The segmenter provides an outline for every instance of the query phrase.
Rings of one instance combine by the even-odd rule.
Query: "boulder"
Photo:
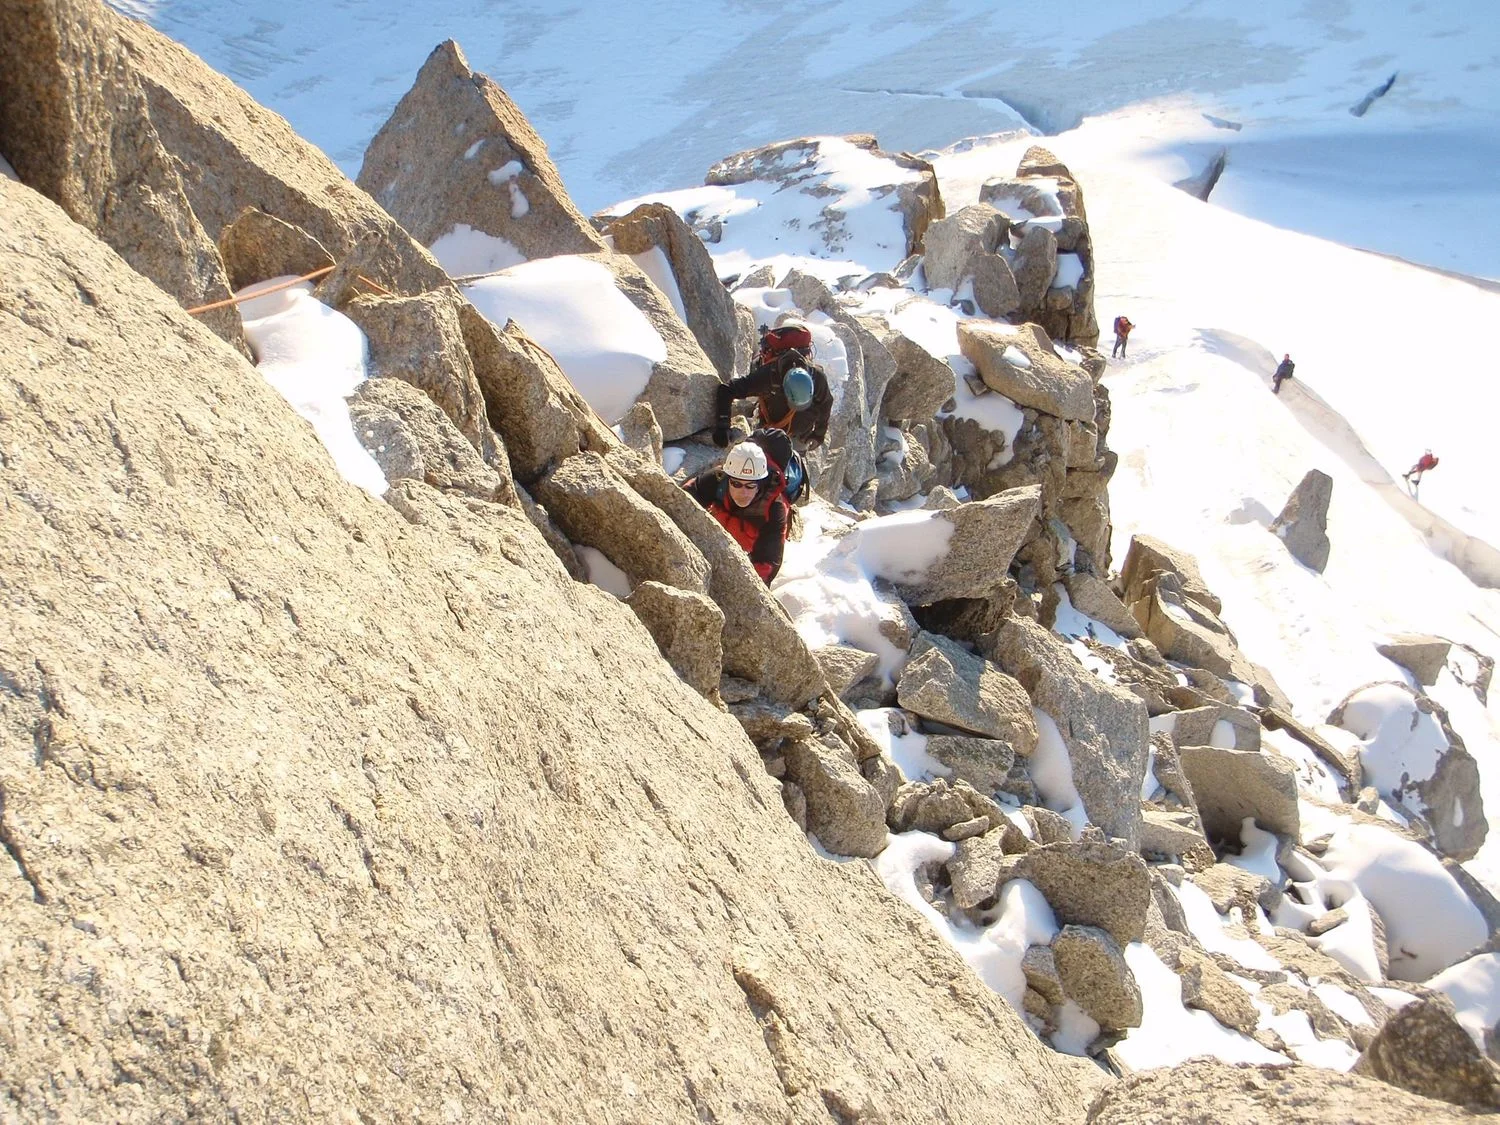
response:
[[[486,405],[467,350],[459,310],[467,303],[450,287],[411,297],[358,296],[346,303],[341,310],[364,331],[368,344],[367,371],[373,377],[402,379],[426,393],[486,460],[494,460],[498,443],[486,415]]]
[[[1390,641],[1376,646],[1379,653],[1411,672],[1420,685],[1432,686],[1445,666],[1452,645],[1450,641],[1435,636],[1415,634],[1403,634],[1393,637]]]
[[[933,734],[928,736],[925,749],[927,754],[949,769],[954,778],[968,783],[981,793],[992,795],[1003,787],[1015,761],[1015,752],[1009,743],[995,739],[967,736]]]
[[[1461,1106],[1479,1114],[1500,1111],[1500,1069],[1486,1057],[1456,1018],[1452,1001],[1437,993],[1411,1002],[1398,1009],[1381,1027],[1351,1072],[1378,1079],[1418,1095]]]
[[[1140,990],[1119,946],[1107,931],[1094,926],[1066,925],[1054,939],[1051,947],[1063,989],[1103,1030],[1119,1030],[1140,1026],[1143,1016],[1143,1002]]]
[[[877,671],[880,661],[878,655],[850,646],[838,644],[820,647],[812,652],[828,680],[829,687],[836,695],[843,696],[849,689]]]
[[[1289,735],[1308,748],[1334,772],[1342,794],[1351,801],[1364,787],[1362,763],[1357,753],[1348,753],[1336,747],[1312,728],[1298,720],[1287,711],[1276,707],[1266,707],[1261,711],[1260,720],[1265,730],[1285,730]]]
[[[640,401],[632,406],[616,425],[616,432],[623,444],[651,462],[661,466],[663,459],[663,438],[653,410],[648,402]]]
[[[961,781],[950,784],[947,779],[939,778],[929,782],[908,783],[898,789],[886,814],[886,823],[896,832],[915,830],[945,835],[954,827],[981,818],[989,822],[983,831],[1001,828],[1008,822],[1004,813],[997,803]],[[966,832],[955,839],[970,834]]]
[[[813,739],[792,740],[785,749],[788,776],[805,794],[807,831],[815,835],[826,849],[838,855],[874,857],[886,847],[885,807],[878,793],[861,775],[851,759]]]
[[[1242,708],[1218,704],[1212,704],[1176,712],[1173,717],[1172,736],[1178,746],[1214,746],[1230,749],[1256,751],[1261,749],[1261,726],[1256,717]]]
[[[1365,782],[1376,787],[1384,798],[1422,819],[1435,850],[1458,861],[1472,858],[1484,843],[1488,829],[1482,797],[1478,765],[1450,723],[1446,710],[1436,701],[1400,682],[1368,684],[1350,693],[1329,716],[1329,724],[1350,731],[1364,743],[1361,755]]]
[[[675,288],[680,314],[722,380],[727,381],[747,372],[751,356],[746,343],[754,339],[754,315],[736,302],[720,282],[707,247],[671,208],[659,203],[645,203],[624,216],[610,220],[604,230],[618,252],[628,254],[669,296]]]
[[[1071,605],[1082,614],[1106,626],[1124,639],[1134,639],[1143,635],[1139,624],[1112,589],[1101,579],[1092,574],[1077,573],[1066,576],[1063,580]]]
[[[975,303],[985,316],[993,318],[1004,318],[1017,314],[1021,306],[1021,300],[1016,279],[1006,259],[998,254],[979,256],[971,262],[971,280]]]
[[[1058,258],[1056,236],[1042,225],[1026,225],[1015,247],[1012,269],[1017,284],[1021,315],[1026,320],[1037,321],[1045,307],[1046,295],[1057,273]]]
[[[662,654],[687,684],[705,698],[716,700],[722,671],[722,634],[724,619],[722,611],[704,594],[669,586],[652,580],[646,580],[637,584],[624,600],[657,643]]]
[[[1029,618],[1010,618],[986,643],[985,652],[1025,688],[1034,705],[1053,718],[1068,751],[1073,781],[1090,820],[1111,835],[1126,840],[1133,850],[1140,845],[1140,795],[1147,767],[1150,733],[1146,706],[1136,695],[1105,681],[1083,667],[1071,650],[1050,631]]]
[[[304,276],[336,265],[335,259],[317,239],[300,228],[254,207],[247,207],[220,233],[219,245],[231,286],[235,290],[281,276]]]
[[[703,595],[709,588],[709,566],[697,548],[660,510],[640,496],[599,454],[582,451],[554,468],[536,482],[535,493],[570,541],[599,550],[627,575],[632,587],[647,579]]]
[[[1018,756],[1029,757],[1039,738],[1029,699],[1020,683],[989,661],[974,654],[948,638],[924,632],[919,635],[897,685],[899,706],[940,723],[1007,742]]]
[[[419,480],[440,491],[450,491],[519,508],[521,504],[502,452],[487,464],[450,419],[427,395],[403,380],[370,377],[358,385],[348,404],[356,438],[380,465],[389,483],[402,479]]]
[[[1170,1122],[1174,1125],[1220,1125],[1228,1120],[1240,1125],[1451,1125],[1472,1121],[1472,1116],[1443,1102],[1411,1094],[1374,1079],[1306,1065],[1267,1065],[1233,1064],[1210,1058],[1197,1058],[1181,1064],[1131,1074],[1099,1095],[1089,1109],[1086,1125],[1140,1125],[1144,1122]]]
[[[458,43],[447,39],[431,51],[411,87],[367,147],[357,183],[419,241],[430,248],[452,276],[483,273],[541,257],[604,251],[605,243],[573,204],[543,142],[519,108],[494,81],[472,70]]]
[[[995,898],[1003,875],[1010,867],[1002,842],[1003,830],[996,830],[956,842],[953,857],[946,863],[955,904],[964,909],[973,909]]]
[[[889,421],[930,419],[941,411],[945,403],[956,395],[956,382],[952,367],[900,332],[887,333],[885,344],[896,364],[896,370],[886,389],[881,414]]]
[[[1175,967],[1182,984],[1182,1001],[1185,1006],[1208,1012],[1220,1023],[1247,1036],[1253,1034],[1258,1025],[1260,1015],[1246,989],[1234,981],[1210,958],[1191,946],[1183,945],[1178,954]]]
[[[927,490],[931,485],[935,472],[928,459],[924,446],[909,429],[910,423],[903,422],[878,430],[875,469],[878,484],[877,510],[889,510],[894,504],[908,500]]]
[[[831,197],[841,197],[845,191],[830,187],[826,161],[847,160],[851,153],[867,153],[862,159],[884,163],[889,170],[881,177],[871,172],[862,182],[859,203],[868,207],[873,202],[884,202],[893,215],[890,230],[879,235],[874,249],[889,251],[893,260],[920,252],[927,227],[945,214],[936,174],[930,163],[908,153],[890,153],[880,150],[875,137],[866,133],[837,137],[811,137],[788,140],[735,154],[713,165],[705,177],[705,184],[731,186],[758,180],[773,185],[776,191],[796,190],[822,202],[821,216],[807,233],[812,241],[809,249],[843,257],[848,236],[846,214]],[[878,186],[871,181],[884,179]]]
[[[617,443],[615,437],[573,387],[551,356],[513,322],[500,330],[471,305],[465,303],[458,309],[462,332],[486,406],[489,423],[502,436],[514,476],[522,485],[530,486],[554,465],[584,449],[602,453]]]
[[[1326,567],[1331,545],[1326,533],[1328,508],[1331,500],[1332,478],[1319,470],[1310,470],[1294,490],[1281,512],[1268,529],[1280,538],[1294,558],[1321,574]]]
[[[935,512],[930,519],[932,541],[946,540],[946,549],[921,572],[910,576],[889,574],[902,598],[910,605],[927,605],[948,599],[989,597],[1007,583],[1009,563],[1030,529],[1038,507],[1039,490],[1031,486]],[[861,528],[855,528],[855,536],[861,535]]]
[[[1021,966],[1027,982],[1027,987],[1044,999],[1049,1006],[1061,1005],[1067,999],[1052,947],[1035,945],[1026,949],[1022,959]]]
[[[1007,877],[1024,879],[1034,884],[1048,902],[1060,923],[1101,927],[1122,946],[1143,937],[1151,890],[1146,866],[1139,856],[1109,843],[1067,841],[1044,845],[1015,857]]]
[[[1036,325],[1003,326],[979,321],[961,321],[958,326],[958,339],[961,355],[973,362],[986,386],[1019,404],[1065,420],[1093,422],[1095,418],[1094,382],[1085,370],[1060,358],[1045,333]]]
[[[211,232],[205,229],[186,192],[173,152],[156,127],[136,60],[120,41],[115,30],[129,21],[87,0],[16,4],[8,11],[0,44],[0,148],[20,180],[60,205],[72,219],[107,243],[138,271],[187,308],[221,301],[230,295],[229,278]],[[238,307],[230,306],[203,313],[201,322],[248,357]]]
[[[1002,215],[989,204],[975,203],[930,224],[925,236],[923,265],[927,286],[934,289],[956,290],[963,279],[973,274],[975,259],[985,255],[993,255],[1008,224]]]
[[[1264,876],[1224,862],[1214,864],[1192,876],[1192,882],[1209,897],[1218,913],[1227,915],[1231,909],[1238,908],[1245,919],[1253,918],[1257,904],[1270,911],[1280,899],[1280,889]]]
[[[1119,578],[1122,600],[1128,607],[1145,595],[1150,582],[1161,574],[1171,574],[1177,578],[1182,598],[1195,603],[1215,616],[1222,611],[1222,604],[1203,579],[1193,556],[1152,537],[1137,534],[1132,536]]]
[[[1073,824],[1067,818],[1056,812],[1039,805],[1027,804],[1021,810],[1024,817],[1032,827],[1034,839],[1043,845],[1047,844],[1072,841],[1074,837]]]
[[[1159,575],[1146,586],[1138,599],[1126,602],[1147,635],[1163,656],[1210,672],[1219,677],[1246,683],[1256,683],[1257,671],[1238,650],[1235,638],[1217,617],[1198,603],[1183,596],[1175,576]]]
[[[1262,828],[1298,839],[1300,822],[1295,768],[1291,761],[1270,753],[1232,750],[1208,746],[1178,746],[1182,769],[1190,782],[1205,832],[1212,838],[1239,842],[1244,818],[1253,817]]]
[[[1141,825],[1139,850],[1145,856],[1187,857],[1202,856],[1209,846],[1196,815],[1190,811],[1171,811],[1144,807],[1141,811]]]
[[[639,397],[651,405],[665,441],[674,441],[709,427],[714,423],[715,389],[718,383],[713,366],[666,297],[634,261],[625,255],[606,252],[585,257],[610,269],[620,292],[643,314],[665,345],[666,358],[655,363],[647,385]]]

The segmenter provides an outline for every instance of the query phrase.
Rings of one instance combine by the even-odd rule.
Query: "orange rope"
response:
[[[280,291],[309,280],[313,280],[333,271],[337,266],[328,266],[304,275],[255,292],[238,295],[233,297],[186,310],[191,315],[197,314],[240,303],[246,300]]]
[[[385,296],[394,297],[394,293],[361,274],[356,274],[356,279],[370,287],[377,292]]]

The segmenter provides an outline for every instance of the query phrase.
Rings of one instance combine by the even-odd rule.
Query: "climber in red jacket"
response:
[[[1414,466],[1402,475],[1409,485],[1419,485],[1422,477],[1425,472],[1436,467],[1439,463],[1439,459],[1433,455],[1431,449],[1427,449]]]
[[[769,584],[781,568],[790,510],[776,487],[763,449],[753,441],[743,441],[730,450],[722,467],[704,473],[685,482],[682,487],[712,514],[749,555],[750,562],[763,581]]]

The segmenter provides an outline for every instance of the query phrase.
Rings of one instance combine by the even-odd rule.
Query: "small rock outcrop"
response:
[[[1379,653],[1410,671],[1421,686],[1432,686],[1445,666],[1453,644],[1445,639],[1429,635],[1413,634],[1403,634],[1392,638],[1388,642],[1376,646]]]
[[[1322,573],[1326,567],[1331,547],[1327,532],[1327,515],[1332,493],[1332,477],[1318,470],[1310,470],[1292,493],[1283,509],[1270,526],[1270,530],[1283,540],[1292,556],[1316,572]]]
[[[411,235],[434,252],[453,276],[486,272],[541,257],[604,251],[605,243],[572,202],[541,138],[502,88],[485,75],[473,71],[458,44],[449,39],[432,50],[411,87],[368,146],[357,183],[381,204]]]
[[[1446,708],[1400,681],[1366,685],[1349,694],[1329,715],[1329,724],[1353,732],[1363,743],[1364,782],[1375,787],[1383,798],[1414,815],[1438,852],[1459,861],[1474,857],[1488,836],[1478,764],[1452,726]]]
[[[1039,323],[1052,338],[1092,347],[1098,341],[1099,331],[1094,309],[1094,256],[1082,189],[1066,166],[1050,150],[1034,145],[1024,153],[1014,177],[991,179],[981,186],[979,199],[1000,211],[1010,224],[1013,243],[1014,272],[1019,283],[1027,274],[1035,278],[1022,284],[1019,319]]]

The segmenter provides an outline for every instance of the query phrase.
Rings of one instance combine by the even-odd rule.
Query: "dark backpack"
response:
[[[776,482],[772,494],[783,496],[790,505],[800,503],[807,495],[807,473],[804,459],[794,448],[790,437],[786,432],[778,429],[758,429],[747,439],[759,445],[767,457],[768,465]]]
[[[803,325],[792,324],[774,328],[762,329],[760,339],[760,350],[756,360],[756,366],[777,361],[790,352],[800,353],[799,358],[805,361],[811,354],[813,342],[810,329]]]

